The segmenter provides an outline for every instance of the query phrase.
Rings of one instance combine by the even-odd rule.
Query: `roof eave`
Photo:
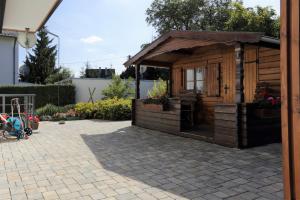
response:
[[[254,44],[260,44],[274,48],[280,48],[280,43],[277,39],[264,36],[264,33],[258,32],[214,32],[204,31],[200,33],[201,32],[185,31],[172,31],[160,37],[149,45],[149,46],[142,50],[126,62],[123,64],[127,67],[131,65],[135,65],[140,63],[145,56],[146,55],[158,46],[162,44],[170,38],[183,38],[198,39],[209,40],[211,39],[216,40],[217,43],[223,43],[218,37],[218,34],[221,34],[228,39],[224,42],[226,43],[235,42]]]
[[[141,58],[140,55],[143,55],[150,52],[150,51],[158,45],[170,38],[176,31],[172,31],[168,33],[161,36],[154,41],[147,47],[146,48],[141,50],[134,56],[123,64],[127,67],[135,64],[137,64],[138,60],[142,59]]]
[[[44,26],[55,11],[62,2],[64,0],[59,0],[52,8],[49,12],[45,19],[43,20],[39,27],[37,31],[38,31]]]

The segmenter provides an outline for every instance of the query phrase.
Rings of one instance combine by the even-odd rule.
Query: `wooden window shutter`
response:
[[[220,96],[220,64],[209,64],[207,68],[207,95],[211,97],[216,97]]]

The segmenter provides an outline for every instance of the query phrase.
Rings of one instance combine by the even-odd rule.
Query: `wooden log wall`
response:
[[[269,83],[270,87],[275,91],[272,95],[276,96],[280,96],[280,49],[275,49],[263,47],[260,47],[252,45],[245,45],[244,67],[245,71],[244,83],[245,103],[249,103],[253,102],[257,83],[262,82]]]
[[[214,129],[215,127],[214,135],[214,139],[215,143],[224,146],[235,148],[239,147],[239,123],[238,119],[239,107],[237,104],[219,104],[215,106],[215,120]]]
[[[179,100],[170,100],[170,105],[171,103],[170,110],[168,111],[157,111],[148,109],[144,107],[143,100],[135,100],[135,125],[145,128],[164,132],[169,133],[179,133],[180,131],[180,118],[181,106]]]
[[[258,82],[258,72],[257,74],[258,68],[258,48],[255,46],[251,46],[247,45],[246,47],[245,45],[244,58],[244,98],[245,102],[249,103],[253,102],[255,94],[257,82]]]
[[[235,72],[236,72],[234,47],[229,47],[225,45],[213,45],[201,48],[200,48],[194,52],[194,54],[185,58],[181,59],[173,65],[172,69],[173,79],[173,96],[178,96],[184,89],[185,83],[184,70],[191,68],[207,67],[211,64],[220,64],[220,78],[221,76],[220,85],[220,97],[211,97],[207,95],[207,93],[202,94],[198,94],[198,114],[199,124],[203,123],[210,124],[214,124],[214,105],[225,102],[226,103],[234,103],[235,99]],[[226,92],[224,91],[225,86],[228,88]]]

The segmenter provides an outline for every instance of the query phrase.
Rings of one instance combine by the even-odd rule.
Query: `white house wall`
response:
[[[103,89],[105,89],[111,82],[111,80],[105,79],[76,79],[76,78],[71,80],[76,89],[76,103],[83,102],[88,102],[90,97],[89,88],[92,92],[95,88],[95,92],[93,96],[93,100],[95,101],[100,100],[104,97],[102,94]],[[141,98],[146,98],[149,90],[152,89],[153,85],[153,81],[149,81],[145,80],[141,82],[140,88]],[[133,81],[132,86],[132,88],[135,88],[135,85]]]
[[[17,44],[15,50],[15,54],[14,53],[14,48],[15,38],[13,37],[0,36],[0,85],[4,85],[15,84],[18,82],[18,46]],[[15,56],[15,60],[14,57],[14,55]]]

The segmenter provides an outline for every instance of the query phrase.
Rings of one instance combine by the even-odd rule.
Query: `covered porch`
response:
[[[190,137],[230,147],[242,148],[276,142],[280,142],[280,118],[264,120],[260,119],[254,120],[251,104],[255,97],[258,84],[267,82],[275,93],[280,95],[279,44],[277,40],[265,37],[260,33],[205,32],[171,32],[155,40],[151,45],[140,52],[126,62],[125,66],[136,65],[136,98],[133,102],[133,125],[187,137]],[[144,104],[139,94],[140,76],[140,69],[142,65],[161,67],[167,67],[170,71],[169,91],[169,104],[168,109],[150,107]],[[261,132],[266,128],[268,133]]]

